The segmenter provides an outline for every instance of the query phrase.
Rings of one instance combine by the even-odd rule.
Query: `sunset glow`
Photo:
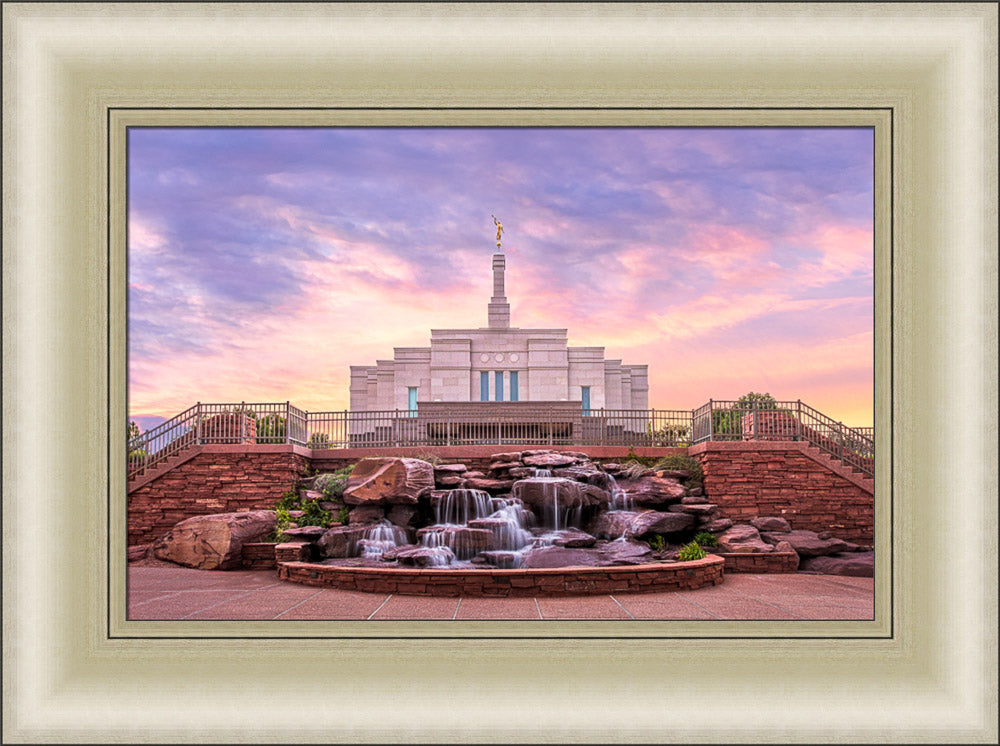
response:
[[[650,406],[691,410],[711,399],[736,398],[751,390],[802,401],[849,425],[872,425],[874,384],[873,131],[861,128],[605,129],[477,129],[401,128],[257,129],[133,128],[129,134],[129,411],[132,418],[170,417],[196,402],[291,402],[308,411],[347,409],[350,367],[392,357],[392,347],[428,346],[431,328],[485,327],[492,280],[490,258],[496,247],[492,213],[502,218],[512,327],[568,327],[570,345],[605,346],[607,357],[649,365]]]

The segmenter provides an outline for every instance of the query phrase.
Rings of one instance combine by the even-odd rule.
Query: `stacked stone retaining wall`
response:
[[[873,494],[813,457],[805,443],[748,442],[744,443],[710,443],[692,447],[691,454],[701,462],[704,473],[704,491],[709,500],[719,506],[719,515],[739,523],[760,516],[777,516],[785,518],[793,528],[821,532],[828,531],[838,538],[865,545],[873,544],[874,508]]]
[[[155,541],[178,522],[195,516],[252,510],[273,509],[283,493],[292,488],[297,480],[306,473],[309,460],[289,450],[265,452],[266,446],[217,446],[215,451],[208,449],[128,494],[128,542],[130,546]]]

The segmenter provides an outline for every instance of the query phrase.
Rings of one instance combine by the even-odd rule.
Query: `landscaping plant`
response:
[[[699,546],[697,542],[693,541],[692,542],[684,546],[679,550],[677,558],[680,561],[692,561],[702,559],[707,556],[706,552]]]

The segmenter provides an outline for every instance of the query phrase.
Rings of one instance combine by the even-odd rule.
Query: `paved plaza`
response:
[[[801,574],[728,574],[721,585],[689,592],[635,593],[547,598],[436,598],[322,589],[278,580],[274,571],[204,571],[168,566],[131,566],[128,571],[128,607],[131,620],[655,620],[872,620],[874,611],[874,580],[870,578]]]

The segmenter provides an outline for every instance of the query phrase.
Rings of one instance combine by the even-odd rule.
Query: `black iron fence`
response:
[[[200,403],[154,428],[128,439],[128,471],[130,479],[197,444],[294,444],[314,449],[463,445],[596,445],[682,447],[704,442],[752,440],[807,441],[869,476],[874,472],[874,429],[849,427],[798,401],[745,403],[713,400],[694,410],[583,409],[575,402],[427,404],[423,410],[305,412],[289,403]]]

